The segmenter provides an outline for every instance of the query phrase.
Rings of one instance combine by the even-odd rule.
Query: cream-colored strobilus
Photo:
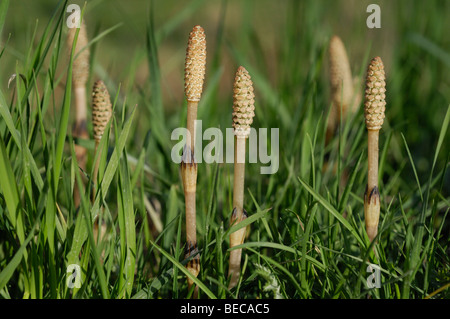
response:
[[[235,225],[247,218],[247,213],[243,207],[244,201],[245,165],[246,153],[246,141],[250,133],[250,125],[252,124],[254,115],[254,90],[250,75],[244,67],[240,66],[236,73],[234,85],[233,108],[233,125],[235,138],[234,141],[234,172],[233,205],[232,215],[230,220],[231,226]],[[236,286],[240,275],[240,268],[242,249],[230,250],[230,256],[228,277],[231,277],[229,285],[230,289]],[[230,234],[230,248],[234,247],[243,243],[246,235],[246,226]]]
[[[186,225],[186,258],[193,257],[186,266],[190,273],[197,277],[200,270],[196,231],[196,196],[197,174],[197,164],[194,157],[195,139],[195,124],[197,117],[197,110],[203,89],[203,85],[206,67],[206,41],[204,29],[197,24],[190,33],[186,52],[184,81],[185,79],[185,94],[187,101],[187,129],[190,135],[187,139],[187,143],[183,151],[181,166],[181,170],[185,199]],[[193,284],[192,280],[188,277],[188,287],[191,288]],[[194,297],[197,295],[198,289],[196,286]]]
[[[101,156],[101,149],[98,148],[99,144],[109,122],[112,116],[112,106],[109,93],[103,81],[99,80],[94,83],[92,95],[92,121],[94,134],[93,134],[95,142],[95,154],[96,160],[94,164],[94,170],[92,179],[94,186],[94,191],[93,195],[95,196],[96,187],[98,183],[97,179],[98,175],[99,164]]]
[[[327,128],[326,143],[328,144],[329,141],[334,134],[340,122],[346,118],[348,114],[356,112],[361,101],[361,95],[358,87],[360,83],[357,78],[353,78],[347,52],[341,39],[335,35],[330,40],[328,53],[329,63],[329,73],[331,92],[331,109],[327,124]]]
[[[88,139],[89,135],[87,129],[87,115],[86,86],[89,74],[89,59],[90,53],[87,46],[88,42],[86,27],[84,20],[81,23],[74,53],[74,56],[72,72],[72,80],[75,102],[75,122],[72,131],[73,136],[80,139]],[[86,170],[87,154],[87,149],[77,144],[75,146],[75,153],[79,167],[83,170]],[[68,32],[67,41],[67,46],[69,54],[71,52],[77,28],[70,28]],[[79,207],[80,195],[78,192],[78,188],[74,186],[74,201],[75,207]]]
[[[379,131],[384,121],[385,115],[385,108],[386,104],[385,99],[385,74],[383,62],[380,57],[376,57],[371,60],[367,70],[364,109],[365,122],[368,133],[368,181],[364,196],[364,207],[366,231],[371,242],[375,238],[378,232],[378,227],[380,212],[380,195],[378,185],[378,173]]]

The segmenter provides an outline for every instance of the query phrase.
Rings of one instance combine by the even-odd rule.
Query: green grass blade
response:
[[[0,90],[0,114],[2,119],[5,123],[14,141],[19,148],[21,147],[20,137],[20,133],[19,132],[16,128],[11,114],[9,110],[6,102],[2,92]]]
[[[422,201],[423,201],[423,197],[420,182],[415,165],[414,166],[414,161],[411,155],[408,145],[404,136],[402,132],[401,134],[402,138],[408,155],[416,180],[420,195]]]
[[[256,213],[250,216],[244,220],[232,226],[225,232],[224,237],[227,237],[232,233],[242,228],[246,227],[252,223],[253,223],[261,218],[262,218],[271,210],[270,208]]]
[[[12,168],[2,136],[0,136],[0,172],[2,172],[0,175],[0,188],[2,191],[5,202],[8,209],[8,216],[13,227],[16,227],[16,215],[18,210],[19,204],[19,196],[17,184],[14,175]]]
[[[34,236],[34,232],[37,225],[36,223],[32,230],[28,236],[24,241],[12,259],[8,264],[0,273],[0,291],[5,287],[19,265],[22,259],[26,252],[26,248],[31,240]]]
[[[119,186],[122,198],[125,227],[126,249],[126,255],[124,271],[126,278],[125,290],[128,296],[131,296],[135,271],[136,253],[136,239],[135,216],[133,205],[132,191],[131,188],[128,170],[128,166],[126,165],[126,161],[122,161],[119,172]],[[125,150],[124,152],[124,157],[126,158]]]
[[[190,273],[188,269],[179,262],[168,253],[155,243],[152,241],[149,242],[162,254],[175,266],[180,270],[194,282],[200,289],[204,291],[207,296],[212,299],[217,299],[217,298],[212,291],[208,289],[204,283],[202,282],[196,277]]]
[[[329,212],[346,228],[350,231],[350,232],[360,244],[364,247],[366,246],[365,243],[359,234],[341,214],[325,199],[307,184],[299,177],[298,178],[300,182],[307,191]]]

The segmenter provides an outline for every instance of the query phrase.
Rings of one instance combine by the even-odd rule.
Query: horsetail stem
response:
[[[240,66],[236,73],[234,85],[233,106],[233,125],[235,137],[234,168],[233,208],[232,215],[230,221],[231,225],[237,224],[247,218],[247,214],[243,206],[244,202],[245,164],[246,140],[250,134],[250,125],[252,124],[254,115],[254,95],[253,84],[250,76],[248,72],[244,67]],[[230,259],[228,276],[231,277],[229,285],[230,289],[236,286],[239,278],[242,248],[230,251]],[[243,228],[230,234],[230,248],[244,243],[246,228]]]
[[[196,195],[197,173],[197,164],[194,157],[195,126],[195,122],[197,118],[197,108],[202,94],[206,63],[206,41],[204,29],[200,26],[196,24],[190,33],[186,52],[185,65],[185,73],[184,77],[185,83],[185,94],[187,102],[187,129],[190,135],[187,140],[187,144],[184,150],[181,165],[181,172],[183,183],[185,198],[186,222],[186,258],[194,256],[187,265],[188,270],[197,278],[200,268],[197,246],[196,229]],[[189,289],[194,282],[188,277],[188,283]],[[198,293],[197,286],[193,297]]]
[[[380,211],[380,195],[378,185],[378,144],[379,131],[384,121],[385,115],[385,91],[385,75],[383,62],[380,57],[374,57],[370,63],[367,70],[366,83],[364,111],[365,121],[368,132],[368,181],[364,197],[365,224],[368,236],[371,242],[376,237],[378,230],[378,226]]]
[[[77,40],[74,52],[74,56],[72,72],[72,80],[75,99],[75,122],[72,131],[72,135],[77,138],[88,139],[89,135],[87,129],[87,112],[86,89],[86,85],[89,74],[89,57],[90,53],[87,47],[88,41],[86,26],[83,19],[81,23]],[[77,158],[78,165],[84,170],[86,169],[87,155],[87,149],[75,143],[75,154]],[[70,28],[67,37],[67,47],[70,53],[71,52],[77,28]],[[77,186],[74,189],[74,201],[75,207],[79,206],[80,198]]]

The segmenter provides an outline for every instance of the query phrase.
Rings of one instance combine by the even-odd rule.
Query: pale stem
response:
[[[87,111],[86,94],[86,90],[85,86],[79,86],[74,88],[76,112],[75,113],[75,117],[76,123],[79,123],[83,121],[86,121],[87,117]]]
[[[233,200],[233,206],[237,211],[237,219],[239,220],[243,213],[244,192],[245,172],[245,167],[246,139],[242,137],[237,137],[236,135],[235,139],[234,166],[234,177]]]
[[[196,195],[195,188],[193,191],[189,191],[185,192],[186,219],[186,240],[188,244],[196,244],[196,198],[195,193]]]
[[[198,101],[188,101],[187,104],[187,128],[190,134],[190,140],[187,141],[188,145],[191,149],[192,151],[194,148],[195,142],[195,136],[196,132],[195,128],[196,122],[195,124],[197,117]]]
[[[234,157],[235,161],[234,166],[234,177],[233,200],[233,214],[231,218],[231,226],[237,224],[246,218],[243,207],[244,199],[245,169],[246,138],[235,136],[235,152]],[[242,249],[238,249],[230,251],[229,270],[228,276],[231,277],[229,288],[233,288],[237,283],[239,278]],[[244,227],[230,234],[230,247],[233,247],[242,244],[245,236],[246,228]]]
[[[186,217],[186,241],[188,252],[187,258],[193,252],[189,250],[197,248],[196,229],[196,194],[197,172],[197,164],[196,164],[193,156],[195,143],[196,125],[198,101],[187,101],[187,129],[190,134],[190,139],[187,140],[186,152],[192,151],[192,155],[189,159],[195,163],[182,163],[182,171],[184,182],[185,205]],[[198,276],[200,266],[197,260],[198,256],[188,263],[187,267],[190,272],[196,276]],[[188,287],[190,288],[193,284],[192,280],[188,279]],[[195,299],[199,290],[196,286],[194,294]]]
[[[379,130],[368,130],[368,183],[367,185],[369,194],[375,186],[378,187],[378,156],[379,150],[378,148]]]
[[[380,211],[380,198],[378,186],[378,153],[379,151],[378,146],[379,130],[368,130],[368,181],[366,191],[364,198],[364,207],[366,231],[371,242],[376,236],[378,231],[378,227]]]
[[[94,186],[93,197],[95,197],[95,194],[97,186],[97,179],[99,167],[99,165],[101,157],[101,149],[99,149],[99,143],[100,141],[96,139],[95,142],[95,149],[94,153],[96,157],[97,156],[95,163],[92,181],[93,181]],[[98,152],[98,156],[97,154]]]

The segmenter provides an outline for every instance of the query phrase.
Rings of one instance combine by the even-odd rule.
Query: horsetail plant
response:
[[[105,84],[102,80],[99,80],[94,83],[92,97],[92,121],[94,134],[93,134],[95,142],[95,154],[94,158],[96,158],[92,180],[94,185],[94,192],[96,189],[98,172],[101,155],[101,149],[99,149],[99,144],[112,115],[112,106],[109,94]]]
[[[371,60],[367,70],[365,97],[364,112],[366,127],[368,131],[368,181],[364,196],[364,207],[366,231],[371,242],[376,237],[378,230],[378,226],[380,211],[380,195],[378,185],[378,173],[379,131],[384,121],[385,115],[385,91],[385,75],[383,62],[380,57],[376,57]]]
[[[186,225],[186,245],[185,258],[192,258],[187,265],[187,270],[197,278],[200,270],[196,231],[196,195],[197,173],[197,164],[194,157],[195,131],[198,104],[202,93],[205,74],[206,62],[206,41],[204,29],[197,24],[190,33],[186,52],[185,65],[185,73],[184,77],[185,83],[185,94],[187,101],[187,128],[189,135],[187,139],[187,143],[184,149],[181,164],[181,170],[185,199]],[[188,284],[189,290],[192,286],[193,282],[188,276]],[[198,291],[196,287],[194,294],[196,297]]]
[[[353,113],[356,111],[361,99],[361,95],[357,93],[355,97],[355,93],[360,91],[354,89],[358,83],[357,78],[353,79],[350,64],[345,46],[340,37],[335,35],[330,39],[329,48],[329,73],[331,92],[331,101],[332,103],[327,125],[327,129],[326,142],[328,142],[334,134],[341,120],[346,118],[349,113]]]
[[[234,141],[234,174],[233,197],[233,209],[230,221],[231,226],[235,225],[247,218],[247,213],[244,207],[245,157],[246,159],[246,140],[250,134],[250,125],[252,124],[254,115],[254,90],[250,75],[244,67],[240,66],[236,73],[234,85],[233,106],[233,126],[235,138]],[[238,281],[240,273],[240,266],[242,249],[230,250],[230,256],[228,277],[230,278],[229,289],[235,287]],[[246,227],[244,227],[230,234],[230,248],[242,244],[244,241],[246,233]]]
[[[91,180],[93,187],[91,197],[92,203],[95,203],[98,181],[98,175],[99,165],[102,153],[102,149],[98,147],[102,137],[112,116],[112,106],[109,93],[103,81],[99,80],[94,83],[92,95],[92,113],[93,135],[95,141],[94,160],[95,158],[94,169]],[[98,241],[99,223],[99,219],[96,219],[93,226],[94,239]],[[100,238],[103,238],[107,228],[102,220],[100,228]]]
[[[72,131],[73,136],[80,139],[88,139],[89,135],[87,129],[87,112],[86,89],[89,73],[89,59],[90,53],[87,47],[88,41],[86,26],[83,19],[80,25],[79,32],[75,47],[72,74],[72,80],[75,99],[75,122]],[[82,170],[86,170],[87,154],[87,149],[75,143],[75,154],[79,165]],[[67,37],[67,46],[70,53],[74,42],[77,28],[70,28]],[[80,199],[77,186],[74,189],[74,201],[75,207],[78,207]]]

